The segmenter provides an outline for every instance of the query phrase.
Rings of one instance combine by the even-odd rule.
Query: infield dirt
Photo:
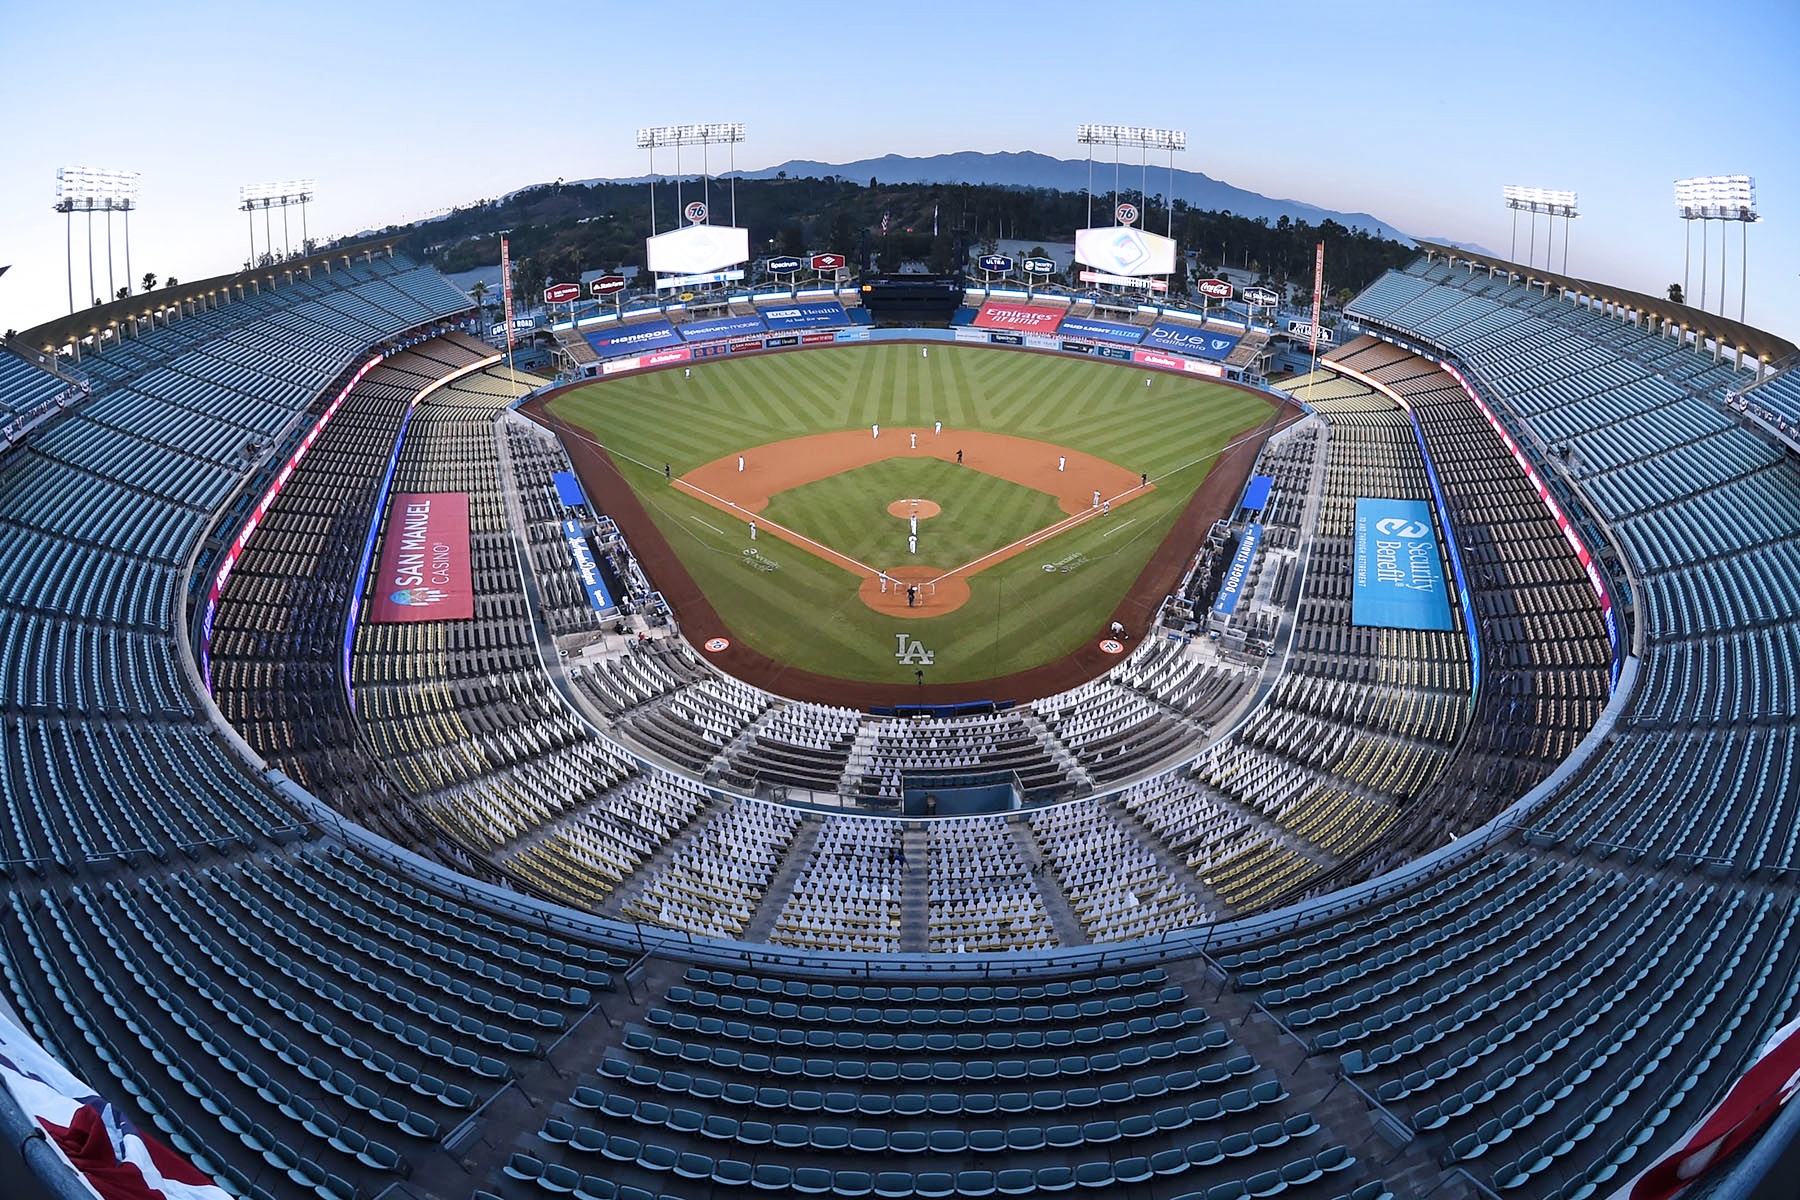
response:
[[[936,435],[931,429],[887,428],[877,437],[859,430],[821,433],[753,447],[719,457],[678,477],[674,482],[728,516],[747,522],[768,507],[771,497],[797,487],[891,458],[934,458],[1051,495],[1067,516],[1060,522],[962,564],[866,563],[778,524],[760,522],[758,529],[837,565],[859,578],[858,595],[867,606],[892,616],[924,618],[952,612],[968,600],[970,577],[1102,513],[1093,497],[1117,507],[1155,488],[1116,463],[1070,448],[1006,434],[966,430]],[[909,605],[906,587],[882,587],[882,572],[890,579],[925,585],[924,603]]]

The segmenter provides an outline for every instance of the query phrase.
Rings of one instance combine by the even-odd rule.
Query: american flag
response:
[[[889,228],[889,221],[890,217],[889,213],[884,212],[881,224],[881,232],[884,237],[888,234]]]

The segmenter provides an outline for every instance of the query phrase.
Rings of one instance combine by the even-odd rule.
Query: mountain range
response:
[[[834,175],[856,180],[869,179],[898,184],[970,183],[1079,192],[1089,187],[1088,159],[1060,159],[1040,153],[1028,152],[961,152],[919,157],[888,155],[835,164],[809,160],[790,160],[762,169],[737,172],[742,178],[815,177]],[[1178,169],[1174,172],[1173,195],[1196,209],[1278,220],[1282,216],[1316,225],[1327,219],[1409,244],[1411,236],[1370,214],[1338,211],[1292,199],[1270,197],[1231,185],[1199,172]],[[1146,182],[1142,164],[1122,163],[1117,175],[1122,199],[1138,194],[1136,185]],[[1092,179],[1096,197],[1110,197],[1114,174],[1112,162],[1094,159]],[[1153,196],[1170,190],[1166,156],[1161,163],[1149,163],[1147,188]],[[642,182],[648,175],[610,182]],[[1096,214],[1096,223],[1108,223],[1106,214]]]

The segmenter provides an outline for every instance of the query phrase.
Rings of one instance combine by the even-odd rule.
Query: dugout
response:
[[[962,816],[1015,811],[1022,806],[1026,790],[1016,771],[1001,771],[961,772],[929,771],[903,772],[901,778],[901,806],[903,815],[910,817],[941,816]]]

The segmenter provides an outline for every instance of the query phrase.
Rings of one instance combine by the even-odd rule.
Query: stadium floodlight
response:
[[[81,211],[87,214],[89,293],[94,293],[92,215],[96,210],[107,214],[107,241],[108,299],[114,296],[111,214],[116,211],[124,214],[127,289],[131,275],[129,240],[129,214],[137,205],[140,175],[136,171],[78,166],[58,167],[56,175],[56,202],[52,209],[65,215],[66,270],[71,314],[74,310],[72,263],[72,212]]]
[[[1744,320],[1747,295],[1747,235],[1749,225],[1761,219],[1756,210],[1755,184],[1753,177],[1739,174],[1687,178],[1674,181],[1676,206],[1684,225],[1684,301],[1688,295],[1691,254],[1691,221],[1702,221],[1702,293],[1699,307],[1705,312],[1707,296],[1707,243],[1705,221],[1721,221],[1721,257],[1720,316],[1724,311],[1726,222],[1739,222],[1742,227],[1742,262],[1740,274],[1740,321]]]
[[[317,183],[310,179],[294,179],[275,182],[241,185],[239,189],[239,208],[247,214],[250,234],[250,267],[258,265],[254,244],[254,212],[261,209],[265,217],[265,254],[273,260],[269,209],[279,208],[283,211],[284,257],[292,256],[288,239],[287,208],[292,205],[300,205],[303,228],[303,253],[307,250],[306,205],[316,198]]]
[[[1518,212],[1525,211],[1531,214],[1530,237],[1527,266],[1535,266],[1535,224],[1537,215],[1542,214],[1549,218],[1549,230],[1547,238],[1546,270],[1550,269],[1550,263],[1553,250],[1555,219],[1562,216],[1565,223],[1563,274],[1567,273],[1569,220],[1579,217],[1577,194],[1573,191],[1506,185],[1503,189],[1503,199],[1512,213],[1512,248],[1509,257],[1516,262],[1516,233]]]
[[[1182,130],[1126,125],[1083,123],[1077,125],[1076,142],[1087,147],[1088,185],[1087,227],[1092,228],[1092,148],[1097,145],[1115,148],[1115,183],[1113,194],[1115,209],[1117,205],[1120,150],[1125,147],[1138,148],[1141,152],[1140,212],[1147,211],[1147,155],[1152,149],[1169,153],[1170,186],[1166,202],[1168,213],[1168,236],[1172,238],[1173,204],[1174,200],[1173,153],[1187,150],[1187,134]]]
[[[728,149],[728,169],[731,173],[731,225],[736,226],[735,201],[735,145],[745,140],[745,125],[740,122],[712,122],[640,127],[636,134],[636,147],[648,151],[650,158],[652,236],[656,233],[654,198],[654,152],[661,148],[674,148],[676,157],[677,210],[681,212],[681,147],[699,145],[703,155],[703,195],[709,200],[710,174],[707,163],[707,148],[713,145],[726,145]]]

